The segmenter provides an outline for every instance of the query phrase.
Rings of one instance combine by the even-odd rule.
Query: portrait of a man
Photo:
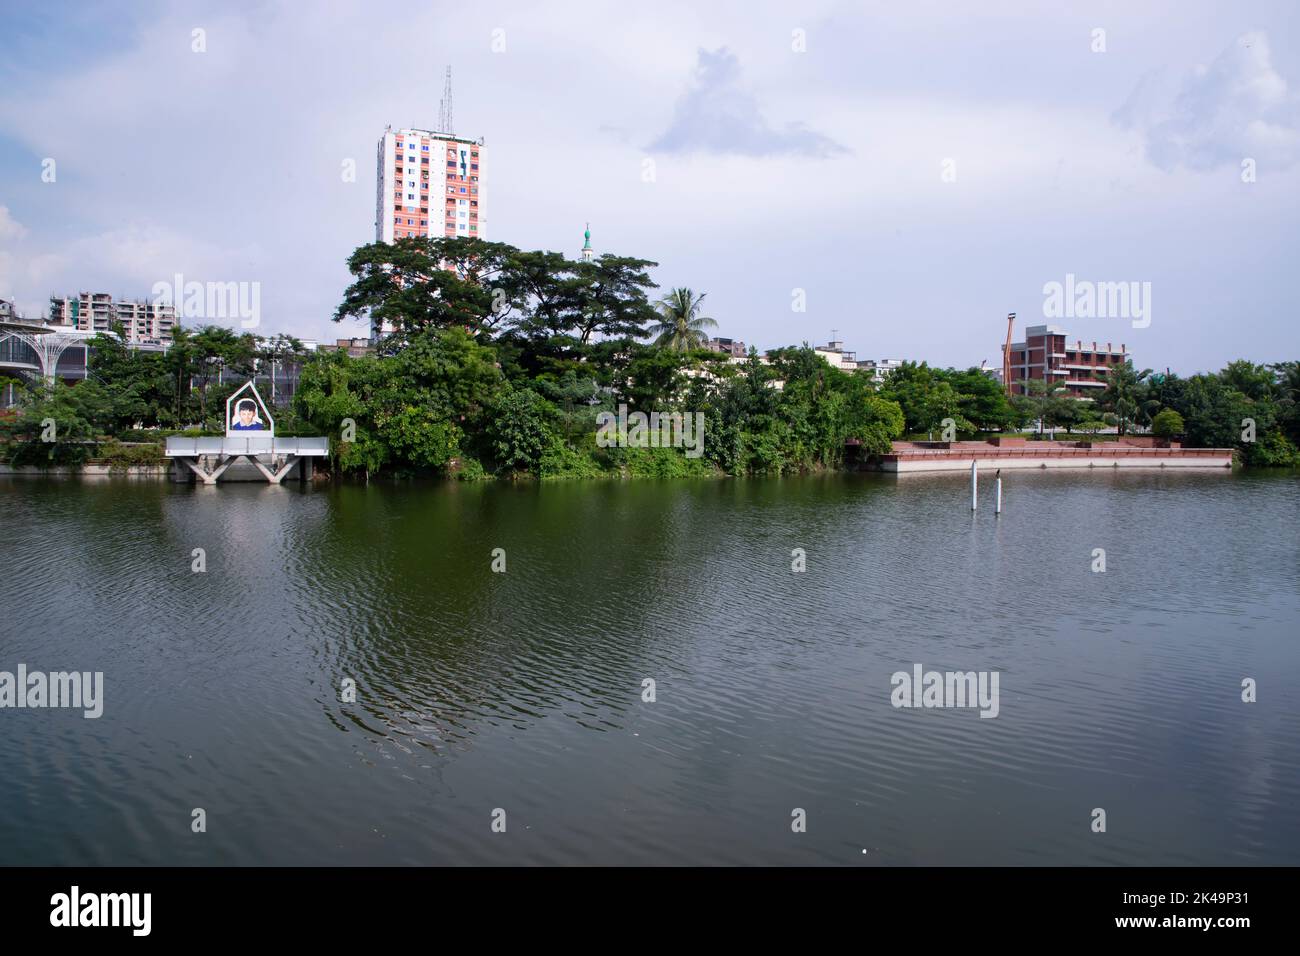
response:
[[[250,399],[242,399],[237,403],[235,414],[230,424],[230,429],[238,431],[265,430],[265,426],[259,415],[256,402]]]

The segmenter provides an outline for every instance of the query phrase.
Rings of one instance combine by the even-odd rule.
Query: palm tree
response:
[[[1142,408],[1142,403],[1147,400],[1147,380],[1152,374],[1152,369],[1145,369],[1139,372],[1134,370],[1131,360],[1127,359],[1121,364],[1110,367],[1107,374],[1107,385],[1098,403],[1101,408],[1111,411],[1118,417],[1118,434],[1124,436]]]
[[[686,351],[704,345],[708,337],[705,329],[718,327],[716,321],[699,314],[702,302],[707,294],[696,295],[690,288],[674,288],[657,303],[657,308],[663,320],[651,327],[651,334],[657,335],[656,345],[678,351]]]

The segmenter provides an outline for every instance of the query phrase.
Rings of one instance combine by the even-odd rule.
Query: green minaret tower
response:
[[[593,255],[593,251],[591,243],[590,225],[588,221],[584,234],[584,245],[581,251],[581,257],[584,262],[588,262],[592,261]]]

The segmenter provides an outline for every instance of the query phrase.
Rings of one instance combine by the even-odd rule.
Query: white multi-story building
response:
[[[396,130],[388,127],[378,142],[376,241],[388,242],[410,237],[487,237],[484,183],[485,143],[445,133],[411,128]]]
[[[126,341],[131,343],[170,345],[177,322],[174,305],[145,300],[114,299],[111,294],[82,292],[75,296],[51,296],[48,325],[89,333],[110,332],[114,323],[122,323]]]
[[[376,241],[389,243],[411,237],[442,237],[487,238],[487,221],[485,213],[484,170],[485,147],[482,139],[475,141],[447,133],[411,128],[395,130],[388,126],[378,142],[377,164]],[[372,338],[376,340],[393,331],[391,326],[372,325]]]
[[[844,350],[842,341],[833,340],[826,345],[814,347],[814,352],[834,367],[847,372],[853,372],[858,368],[855,352]]]
[[[834,340],[825,345],[814,347],[814,352],[834,367],[846,372],[864,371],[870,374],[875,383],[883,382],[887,376],[902,365],[902,361],[897,359],[871,360],[873,359],[857,360],[855,352],[844,350],[842,341]]]
[[[870,373],[873,380],[877,383],[881,383],[895,370],[903,364],[902,360],[885,358],[880,360],[863,360],[858,362],[858,368]]]

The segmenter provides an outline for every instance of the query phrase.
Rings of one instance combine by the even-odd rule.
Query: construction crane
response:
[[[1017,314],[1012,312],[1007,315],[1007,330],[1003,353],[1003,372],[1004,388],[1007,395],[1011,396],[1011,364],[1010,353],[1014,322]]]

